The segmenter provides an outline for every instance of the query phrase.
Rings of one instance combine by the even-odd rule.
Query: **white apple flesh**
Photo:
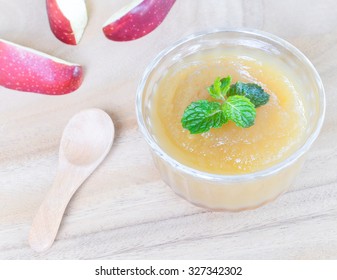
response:
[[[148,34],[158,27],[163,21],[171,9],[176,0],[133,0],[131,3],[120,10],[110,17],[103,27],[103,32],[108,39],[116,41],[131,41],[142,37]]]
[[[48,16],[50,27],[55,36],[61,41],[67,44],[74,45],[78,44],[82,36],[88,20],[86,5],[85,0],[46,0],[46,4]]]
[[[83,71],[80,65],[70,63],[49,55],[0,39],[0,85],[6,88],[21,91],[38,93],[52,95],[63,95],[77,90],[81,85],[83,78]]]

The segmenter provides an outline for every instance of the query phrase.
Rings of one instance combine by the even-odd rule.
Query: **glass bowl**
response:
[[[163,180],[179,195],[195,205],[214,210],[220,210],[237,211],[255,208],[273,200],[288,189],[301,168],[305,159],[305,155],[319,134],[325,116],[325,95],[321,79],[311,62],[296,48],[289,43],[273,35],[258,30],[242,29],[220,29],[207,32],[191,35],[163,51],[156,57],[146,70],[137,90],[136,107],[137,118],[140,129],[150,147],[155,164],[159,171]],[[244,53],[245,48],[256,48],[290,66],[294,71],[294,77],[290,77],[303,88],[303,102],[305,108],[311,108],[307,112],[308,126],[305,130],[305,137],[299,148],[284,160],[268,168],[257,172],[239,175],[220,175],[203,172],[184,165],[173,158],[162,149],[157,141],[152,129],[150,116],[151,108],[151,99],[154,93],[158,82],[170,67],[192,53],[219,47],[224,48],[241,48]]]

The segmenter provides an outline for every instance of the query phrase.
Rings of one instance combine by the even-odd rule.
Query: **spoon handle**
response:
[[[67,167],[59,170],[52,186],[37,212],[32,224],[29,237],[29,243],[32,249],[38,252],[44,251],[51,247],[54,241],[61,223],[64,212],[71,198],[78,188],[85,180],[89,176],[88,172],[85,177],[79,172],[77,172],[76,167],[71,168]]]

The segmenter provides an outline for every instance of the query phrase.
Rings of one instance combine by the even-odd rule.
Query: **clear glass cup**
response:
[[[255,208],[273,200],[287,190],[300,170],[305,159],[305,155],[319,134],[325,116],[325,95],[321,79],[311,62],[297,49],[286,41],[275,36],[261,31],[246,29],[220,29],[203,33],[195,34],[179,41],[158,55],[146,70],[137,90],[136,107],[137,118],[140,129],[151,149],[153,158],[162,178],[177,194],[196,205],[215,210],[222,210],[237,211]],[[241,48],[244,52],[244,48],[257,48],[290,65],[296,76],[291,79],[300,84],[304,92],[303,97],[304,106],[307,110],[308,126],[305,131],[305,137],[299,148],[285,160],[269,168],[253,173],[238,175],[219,175],[203,172],[184,165],[170,156],[162,149],[157,141],[151,125],[151,99],[155,91],[158,82],[168,69],[174,64],[180,61],[185,57],[201,50],[216,48]]]

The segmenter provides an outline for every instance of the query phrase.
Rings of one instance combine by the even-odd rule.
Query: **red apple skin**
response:
[[[77,45],[77,44],[71,25],[70,21],[65,17],[57,4],[56,0],[46,0],[46,3],[47,11],[50,27],[52,31],[56,38],[65,43],[71,45]]]
[[[142,37],[150,33],[160,25],[167,15],[176,1],[177,0],[145,0],[135,7],[126,14],[121,16],[118,20],[114,21],[103,27],[103,31],[106,37],[111,40],[116,41],[129,41],[137,39]]]
[[[75,91],[81,85],[83,78],[83,71],[81,66],[76,64],[70,65],[55,61],[48,57],[32,52],[27,48],[21,47],[17,45],[9,44],[6,41],[0,40],[0,85],[9,89],[27,92],[31,92],[52,95],[63,95]]]

